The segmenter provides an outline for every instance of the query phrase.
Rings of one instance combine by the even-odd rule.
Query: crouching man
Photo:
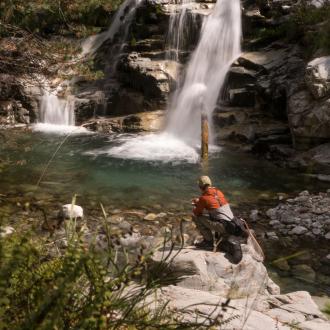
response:
[[[198,184],[202,194],[200,197],[192,200],[193,205],[195,206],[193,210],[194,215],[193,220],[204,239],[201,243],[196,244],[197,247],[202,248],[209,248],[215,246],[215,241],[221,242],[220,248],[229,253],[233,263],[237,264],[242,260],[242,254],[241,243],[246,242],[246,233],[237,223],[231,210],[230,206],[223,193],[218,189],[212,186],[211,179],[207,176],[203,176],[198,179]]]

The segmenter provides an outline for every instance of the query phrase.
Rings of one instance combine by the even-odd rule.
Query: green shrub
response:
[[[61,0],[57,1],[51,0],[32,0],[28,1],[20,0],[2,0],[0,6],[0,22],[7,24],[11,24],[33,32],[44,34],[57,32],[68,33],[76,30],[81,26],[99,26],[103,27],[109,24],[111,14],[120,5],[121,0]]]

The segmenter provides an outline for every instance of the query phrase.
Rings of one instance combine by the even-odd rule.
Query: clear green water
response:
[[[205,172],[200,165],[182,162],[165,163],[115,158],[102,153],[97,156],[87,155],[89,151],[106,150],[117,144],[117,140],[98,135],[71,136],[63,145],[50,164],[38,189],[36,185],[46,165],[52,157],[58,146],[63,140],[63,136],[20,130],[9,130],[0,132],[0,200],[2,195],[12,197],[19,196],[27,199],[31,198],[45,200],[56,209],[56,203],[62,204],[70,202],[73,195],[78,194],[78,203],[90,211],[97,207],[97,203],[101,202],[109,208],[154,210],[158,211],[190,212],[191,208],[190,200],[199,193],[196,182],[198,177]],[[295,193],[305,189],[320,191],[327,189],[326,185],[290,170],[284,170],[268,162],[244,153],[224,150],[212,155],[207,172],[213,179],[215,184],[223,190],[233,205],[239,208],[243,206],[248,209],[256,208],[262,200],[270,199],[280,193]],[[312,292],[320,292],[319,287],[307,286],[299,281],[292,280],[299,289],[306,289]],[[282,285],[288,292],[293,286],[292,282],[288,283],[285,278]],[[276,282],[281,283],[281,279],[277,278]]]
[[[97,201],[120,208],[142,207],[151,208],[156,204],[160,207],[166,209],[174,208],[187,210],[191,208],[190,199],[199,192],[196,183],[198,176],[205,173],[200,165],[182,162],[168,163],[114,158],[105,154],[100,154],[96,156],[85,154],[87,152],[109,148],[116,144],[116,139],[95,135],[75,135],[68,138],[50,164],[37,191],[42,197],[42,194],[55,196],[61,202],[68,202],[74,194],[80,195],[83,199]],[[243,203],[255,203],[260,199],[274,196],[278,193],[293,193],[304,189],[317,190],[325,189],[324,185],[317,181],[292,171],[281,169],[267,161],[256,159],[252,156],[237,152],[223,150],[212,155],[209,163],[208,174],[214,179],[214,184],[222,189],[234,205],[239,205]],[[47,163],[51,158],[58,146],[63,140],[63,136],[20,130],[8,130],[1,132],[4,136],[0,149],[0,159],[5,160],[0,179],[0,193],[7,194],[28,193],[35,190],[38,181]]]

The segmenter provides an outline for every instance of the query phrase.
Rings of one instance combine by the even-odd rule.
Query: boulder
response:
[[[323,57],[317,58],[312,61],[308,63],[306,70],[306,82],[308,87],[310,91],[317,100],[326,96],[330,96],[330,56]]]
[[[302,235],[307,233],[308,231],[308,229],[302,226],[297,226],[293,228],[289,233],[289,235]]]
[[[165,118],[165,112],[161,110],[157,111],[143,112],[132,115],[115,117],[105,117],[92,120],[85,124],[85,127],[93,131],[105,134],[118,133],[127,133],[150,132],[156,132],[160,130],[163,126]]]
[[[151,309],[157,308],[166,304],[168,311],[187,322],[200,323],[205,327],[209,326],[216,329],[273,330],[290,330],[293,324],[296,328],[308,330],[319,329],[325,330],[330,328],[330,324],[322,314],[308,292],[301,291],[282,295],[269,295],[261,294],[251,295],[244,299],[228,299],[228,296],[222,296],[217,293],[174,285],[170,285],[157,290],[157,300],[149,296]],[[249,283],[249,277],[245,280]]]
[[[257,260],[256,254],[250,245],[242,245],[243,253],[243,260],[237,265],[232,264],[222,252],[211,252],[190,247],[185,248],[180,251],[172,251],[168,257],[170,261],[170,266],[175,270],[182,270],[183,273],[187,272],[189,275],[183,277],[177,285],[180,287],[202,291],[213,292],[223,297],[236,298],[242,298],[259,293],[279,293],[280,289],[268,276],[267,271],[263,263]],[[154,257],[155,260],[161,260],[164,256],[164,252],[157,252]],[[246,281],[248,277],[249,281],[248,286]]]
[[[132,52],[122,58],[118,65],[118,69],[120,81],[126,86],[142,92],[147,99],[159,99],[162,101],[166,101],[168,94],[172,91],[175,86],[178,72],[179,64],[173,61],[156,60],[146,57],[141,57],[137,52]]]
[[[288,109],[288,114],[289,122],[295,146],[299,149],[307,149],[311,146],[326,142],[330,140],[330,98],[328,99],[318,101],[314,100],[306,89],[294,94],[289,98]]]
[[[305,152],[300,153],[291,158],[290,162],[292,163],[292,167],[299,167],[303,169],[308,169],[306,168],[312,169],[312,173],[316,173],[317,177],[322,173],[324,177],[330,175],[330,143],[326,143],[311,149]],[[319,178],[322,179],[322,176]],[[326,180],[326,177],[323,178]]]

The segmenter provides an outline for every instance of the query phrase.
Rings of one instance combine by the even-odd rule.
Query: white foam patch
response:
[[[193,147],[180,140],[174,136],[167,133],[163,133],[159,134],[153,134],[133,137],[131,136],[119,136],[115,141],[120,144],[110,148],[94,150],[84,154],[97,156],[103,154],[116,158],[125,159],[151,161],[158,161],[167,163],[180,162],[197,163],[199,160],[199,155],[197,150]]]
[[[80,126],[60,125],[49,124],[41,123],[37,123],[39,124],[32,125],[33,132],[34,131],[48,133],[63,135],[64,134],[92,134],[94,133],[90,131],[85,128]]]

